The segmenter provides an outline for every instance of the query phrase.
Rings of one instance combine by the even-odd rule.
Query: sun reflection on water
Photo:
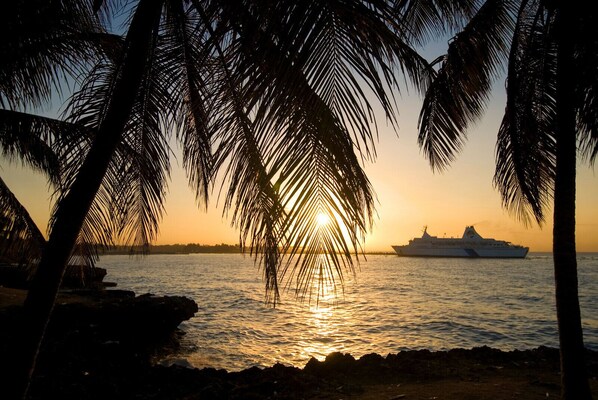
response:
[[[337,307],[339,301],[338,284],[339,286],[338,278],[333,279],[332,271],[323,266],[328,260],[324,260],[329,255],[320,255],[321,261],[319,272],[311,284],[310,291],[310,296],[316,296],[316,302],[310,302],[306,311],[309,330],[305,335],[305,339],[301,345],[302,353],[301,355],[303,359],[314,357],[322,361],[329,353],[337,351],[342,351],[342,346],[339,347],[339,319],[350,317],[348,315],[340,316],[338,314],[343,312]]]
[[[330,353],[336,351],[340,351],[336,338],[338,330],[332,320],[333,310],[331,306],[324,307],[319,306],[310,308],[310,317],[308,323],[311,331],[307,335],[306,341],[302,345],[302,358],[306,359],[312,357],[322,360]]]

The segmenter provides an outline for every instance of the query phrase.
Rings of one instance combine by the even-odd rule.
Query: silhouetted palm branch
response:
[[[579,23],[579,50],[577,51],[578,61],[578,65],[583,66],[578,72],[578,82],[577,89],[579,101],[578,112],[578,129],[580,137],[580,150],[581,156],[585,158],[593,165],[598,155],[598,41],[595,34],[596,26],[598,26],[598,14],[594,12],[584,13],[581,16]]]
[[[34,264],[39,258],[45,242],[45,238],[26,210],[0,178],[0,257],[5,260],[15,261],[22,265],[30,266]]]
[[[29,114],[4,110],[0,110],[0,145],[3,156],[11,162],[20,161],[23,165],[45,174],[54,185],[58,185],[60,181],[60,163],[58,158],[52,150],[52,144],[56,139],[55,134],[57,130],[71,127],[67,124],[54,120]],[[9,189],[4,182],[0,180],[0,229],[1,233],[0,248],[0,255],[30,266],[39,258],[45,242],[43,235],[31,218],[28,212]]]
[[[325,260],[326,276],[342,278],[343,266],[352,268],[351,251],[346,239],[357,252],[358,240],[370,226],[373,209],[373,194],[355,152],[366,158],[373,158],[373,145],[376,129],[370,100],[362,88],[364,81],[368,84],[391,121],[395,118],[392,98],[387,97],[387,88],[398,86],[389,66],[396,62],[420,85],[425,86],[427,64],[391,32],[393,27],[374,23],[387,9],[357,5],[354,9],[342,10],[329,2],[314,2],[298,5],[283,21],[266,19],[268,15],[288,15],[281,9],[287,4],[279,1],[271,10],[257,15],[240,7],[228,11],[233,14],[240,35],[231,37],[225,50],[232,55],[222,58],[239,64],[235,68],[239,97],[245,100],[243,113],[252,112],[256,146],[269,180],[285,209],[280,215],[286,237],[277,240],[291,257],[298,256],[294,264],[290,259],[283,272],[292,278],[291,266],[298,267],[296,283],[301,291],[306,289],[315,272],[324,266],[314,254],[325,251],[332,254]],[[316,231],[314,223],[319,209],[334,213],[332,229]],[[223,149],[244,149],[230,142],[231,137],[219,137]],[[232,205],[232,197],[242,195],[234,186],[229,186],[226,206]],[[382,64],[387,66],[379,75],[377,68]],[[243,221],[256,221],[252,216]],[[361,26],[356,32],[352,26]]]
[[[85,231],[98,242],[109,245],[119,237],[126,243],[143,251],[155,237],[159,221],[163,211],[163,202],[166,191],[169,167],[169,148],[165,132],[169,132],[169,127],[164,124],[163,116],[168,114],[167,108],[171,101],[164,80],[160,80],[160,59],[153,59],[146,70],[142,88],[139,92],[124,132],[123,142],[119,145],[91,209],[92,218],[87,221]],[[105,114],[112,94],[115,78],[119,71],[118,65],[103,65],[99,64],[78,93],[74,94],[70,107],[70,118],[91,130],[95,130]],[[70,182],[77,176],[79,164],[76,158],[72,158],[67,173]]]
[[[524,222],[528,223],[531,214],[539,224],[544,220],[543,210],[552,200],[556,163],[555,101],[556,93],[556,47],[551,35],[551,14],[546,12],[538,12],[538,5],[527,1],[520,10],[509,59],[507,90],[507,107],[498,135],[496,151],[496,168],[494,183],[501,193],[504,206]]]
[[[169,76],[168,72],[171,62],[166,51],[162,47],[164,43],[155,31],[155,53],[148,60],[144,78],[124,133],[125,146],[131,149],[133,153],[122,159],[119,168],[120,178],[114,191],[115,197],[114,202],[123,210],[121,227],[125,242],[140,247],[146,246],[156,238],[159,224],[163,213],[170,168],[170,149],[168,140],[172,132],[173,124],[169,120],[173,115],[173,105],[176,101],[169,91]]]
[[[204,41],[215,33],[210,30],[212,21],[200,4],[194,3],[195,10],[191,9],[185,10],[180,2],[168,3],[166,23],[170,34],[172,58],[179,64],[170,70],[172,82],[171,87],[175,98],[179,99],[178,109],[175,114],[181,119],[177,122],[176,132],[183,151],[183,164],[188,175],[190,185],[195,190],[197,203],[207,206],[213,175],[212,134],[209,122],[214,101],[211,97],[211,66],[214,62],[210,53],[210,46]]]
[[[224,167],[224,178],[228,185],[224,201],[224,212],[233,209],[232,222],[240,229],[240,243],[242,248],[249,247],[250,251],[263,266],[267,300],[271,301],[275,304],[279,298],[277,269],[280,262],[280,247],[285,238],[280,228],[283,211],[272,183],[272,176],[267,172],[259,145],[254,121],[251,120],[247,106],[251,101],[252,94],[243,91],[241,74],[233,72],[237,47],[229,42],[230,32],[221,25],[214,29],[207,27],[211,39],[207,45],[209,50],[204,53],[211,76],[206,76],[209,85],[206,89],[211,90],[212,99],[209,103],[212,111],[207,127],[208,135],[217,144],[212,173],[213,177],[220,168]],[[208,14],[204,10],[200,10],[205,23]],[[209,62],[209,54],[213,52],[213,62]]]
[[[45,1],[29,1],[17,0],[3,3],[0,12],[0,37],[6,38],[0,42],[0,57],[2,61],[0,69],[0,105],[4,108],[18,108],[32,105],[37,106],[49,101],[54,90],[61,91],[66,77],[73,79],[86,69],[87,64],[97,58],[103,46],[107,49],[111,47],[110,40],[104,33],[92,11],[90,1],[71,0],[54,2],[50,5]]]
[[[66,185],[64,171],[69,159],[76,163],[83,157],[87,148],[84,143],[90,141],[90,133],[83,128],[65,121],[14,111],[0,110],[0,144],[4,156],[11,161],[19,160],[25,165],[47,176],[53,188],[59,193]],[[84,262],[92,266],[97,256],[96,240],[87,240],[83,231],[77,243],[77,249],[73,254],[73,262]],[[3,220],[7,225],[2,227],[5,231],[10,226],[25,226],[14,222],[15,217],[24,220],[31,219],[23,206],[15,207],[12,212],[13,217]],[[41,240],[27,240],[30,245],[38,248],[28,247],[31,252],[30,260],[36,260],[41,253]],[[14,204],[14,196],[6,187],[3,192],[8,196],[6,201],[10,204]],[[21,237],[18,233],[10,237]],[[18,216],[18,212],[23,212],[22,216]]]
[[[455,0],[432,1],[404,0],[397,0],[395,3],[395,12],[399,15],[398,19],[405,32],[405,36],[409,41],[421,46],[425,45],[431,41],[436,40],[441,36],[463,29],[463,23],[471,18],[480,6],[480,1],[474,0]]]
[[[60,184],[61,176],[60,160],[52,149],[59,136],[61,131],[73,130],[72,125],[57,120],[14,111],[0,110],[0,144],[2,155],[10,161],[18,161],[36,171],[46,174],[52,183],[57,186]]]
[[[459,34],[450,41],[447,54],[435,61],[440,64],[440,70],[426,94],[419,120],[419,143],[434,170],[443,170],[448,166],[462,147],[466,139],[466,130],[470,123],[479,119],[483,112],[492,86],[492,79],[496,77],[507,55],[510,38],[509,34],[514,21],[512,3],[508,1],[487,1]]]

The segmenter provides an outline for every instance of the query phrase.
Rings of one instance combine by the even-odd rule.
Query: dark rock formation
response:
[[[193,300],[178,296],[166,296],[160,297],[149,295],[136,296],[132,291],[113,290],[85,291],[62,293],[57,301],[40,354],[30,396],[35,399],[60,398],[86,399],[91,398],[121,398],[121,390],[130,390],[148,377],[152,369],[151,358],[167,344],[176,344],[179,324],[193,316],[198,309],[197,305]],[[10,360],[14,356],[11,352],[16,350],[12,345],[20,324],[21,306],[0,307],[0,360]],[[0,362],[0,375],[4,375],[11,366]]]
[[[193,300],[179,296],[165,296],[159,297],[148,294],[137,296],[132,291],[112,290],[103,291],[75,292],[70,293],[79,293],[86,298],[85,302],[70,302],[66,304],[58,304],[52,317],[50,329],[58,334],[74,331],[106,341],[117,341],[128,340],[136,342],[150,342],[168,335],[174,331],[180,323],[192,317],[198,309],[197,305]]]
[[[98,267],[94,267],[83,265],[70,265],[66,268],[61,287],[65,289],[72,288],[80,288],[99,289],[103,287],[103,280],[107,273],[106,269]],[[30,272],[26,267],[13,264],[0,264],[0,286],[25,289],[28,288]]]

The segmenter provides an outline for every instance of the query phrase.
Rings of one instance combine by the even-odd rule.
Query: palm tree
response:
[[[0,228],[2,232],[0,240],[0,256],[13,262],[17,261],[20,266],[31,266],[40,255],[45,243],[45,238],[25,208],[14,195],[4,181],[0,178]],[[3,156],[12,161],[19,161],[23,164],[46,174],[51,182],[57,184],[60,178],[58,157],[45,140],[43,140],[44,135],[37,134],[34,124],[23,124],[24,114],[0,109],[0,146]]]
[[[0,146],[4,158],[13,162],[18,161],[27,166],[46,175],[53,187],[60,187],[60,161],[58,155],[52,148],[53,139],[59,137],[52,133],[61,133],[68,124],[59,127],[61,121],[8,110],[0,110]],[[17,261],[21,266],[32,267],[40,256],[45,243],[45,238],[25,208],[17,199],[6,184],[0,178],[0,228],[2,232],[0,247],[0,255],[12,261]]]
[[[63,161],[66,157],[78,158],[85,149],[81,142],[89,139],[89,133],[80,127],[67,122],[25,112],[50,104],[53,93],[61,93],[65,80],[74,81],[78,75],[84,72],[92,61],[104,54],[111,55],[118,49],[118,37],[106,33],[93,13],[90,5],[79,1],[35,1],[3,2],[0,12],[0,35],[4,38],[0,43],[0,143],[4,158],[12,162],[17,161],[47,176],[50,186],[59,192],[64,186],[62,175]],[[33,270],[45,244],[44,236],[7,186],[2,182],[0,191],[1,229],[3,233],[0,255],[9,255]],[[80,235],[77,248],[79,258],[92,266],[97,257],[97,247],[91,242],[85,243],[85,235]]]
[[[90,133],[80,126],[71,123],[26,112],[50,104],[53,95],[63,90],[65,81],[73,82],[103,55],[114,56],[119,50],[119,38],[105,32],[92,10],[91,2],[34,0],[26,1],[4,2],[0,7],[0,34],[3,39],[0,44],[0,144],[3,156],[12,162],[17,161],[46,175],[51,186],[58,192],[64,190],[65,184],[63,174],[65,161],[79,159],[89,146]],[[2,232],[0,254],[27,267],[34,273],[46,243],[44,236],[21,203],[16,198],[2,180],[0,186],[0,228]],[[94,225],[94,216],[91,212],[87,217],[70,256],[76,256],[76,261],[92,265],[97,258],[98,244],[109,244],[110,234],[90,236],[88,227]],[[17,385],[9,385],[6,390],[9,396]],[[21,359],[17,353],[16,362]]]
[[[25,303],[26,319],[15,387],[24,394],[67,261],[82,230],[89,236],[117,237],[136,248],[145,248],[157,234],[169,172],[169,137],[174,134],[183,146],[183,162],[200,203],[206,202],[219,170],[225,177],[225,207],[240,230],[240,240],[263,265],[267,298],[275,304],[279,298],[280,272],[287,275],[302,290],[315,274],[341,278],[345,269],[353,270],[352,253],[358,254],[360,241],[371,223],[374,197],[360,161],[374,159],[375,126],[371,96],[382,107],[391,123],[397,120],[391,91],[397,87],[398,67],[421,89],[428,83],[428,64],[414,52],[407,41],[413,33],[404,31],[388,2],[356,1],[245,1],[234,4],[224,1],[141,0],[134,6],[123,49],[110,60],[100,60],[69,105],[69,121],[89,131],[92,140],[79,142],[86,154],[83,162],[67,153],[64,171],[64,187],[52,217],[50,234]],[[318,235],[316,216],[323,212],[331,216],[332,226]],[[291,253],[293,261],[283,265],[282,253]],[[103,1],[93,2],[103,10],[107,9]],[[331,257],[315,257],[325,250]]]
[[[592,164],[598,152],[598,116],[596,112],[598,65],[596,33],[597,13],[584,3],[551,2],[542,0],[513,2],[488,0],[484,3],[477,14],[449,45],[447,55],[439,59],[440,68],[426,95],[420,117],[420,143],[434,169],[444,169],[464,143],[467,125],[481,115],[491,87],[491,80],[504,60],[508,59],[506,111],[498,134],[494,183],[501,193],[504,206],[525,222],[535,219],[538,223],[543,223],[545,210],[554,199],[553,250],[561,364],[562,399],[591,399],[584,361],[585,357],[578,294],[575,240],[575,194],[576,156],[578,152]]]
[[[0,147],[4,158],[10,162],[19,162],[23,165],[46,176],[50,186],[55,192],[60,192],[64,186],[63,177],[64,159],[79,159],[86,149],[85,143],[89,141],[89,132],[77,125],[63,121],[32,114],[9,110],[0,110]],[[0,239],[0,256],[28,270],[30,276],[34,272],[46,242],[43,234],[30,216],[27,210],[18,200],[7,185],[0,178],[0,228],[2,232]],[[84,229],[77,239],[76,250],[69,262],[93,267],[98,258],[99,249],[110,246],[109,237],[89,236]],[[84,226],[92,225],[91,214]]]

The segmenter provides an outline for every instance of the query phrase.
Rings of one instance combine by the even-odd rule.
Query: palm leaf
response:
[[[121,227],[125,243],[130,243],[137,247],[146,248],[157,236],[159,223],[164,211],[164,201],[166,194],[170,168],[169,156],[171,151],[168,142],[172,124],[168,119],[171,113],[173,99],[169,90],[168,74],[165,70],[169,68],[171,61],[162,47],[163,43],[158,37],[156,31],[154,53],[146,65],[146,75],[142,81],[140,90],[124,132],[124,143],[132,152],[134,156],[120,159],[120,179],[114,191],[115,197],[114,203],[121,205],[122,215]]]
[[[582,156],[593,165],[598,155],[598,42],[594,33],[598,22],[598,14],[594,8],[584,3],[579,6],[583,7],[578,14],[581,18],[575,36],[580,43],[576,54],[577,78],[578,82],[576,92],[578,100],[578,130],[580,138],[580,151]]]
[[[364,154],[368,156],[369,142],[373,136],[369,124],[370,115],[363,113],[365,100],[353,74],[358,66],[361,70],[360,78],[371,79],[372,87],[381,89],[393,81],[380,81],[375,73],[375,64],[382,61],[382,52],[372,54],[374,61],[358,51],[360,43],[344,44],[339,38],[336,51],[345,54],[327,65],[313,61],[301,63],[303,54],[284,48],[286,35],[279,40],[268,31],[262,32],[257,16],[244,15],[248,19],[234,44],[240,48],[241,65],[236,71],[242,71],[243,92],[255,99],[245,103],[255,110],[257,140],[272,179],[278,178],[274,185],[286,207],[285,232],[289,233],[283,247],[292,256],[299,255],[293,268],[298,267],[297,282],[300,292],[305,289],[316,271],[326,264],[327,276],[337,276],[342,281],[342,266],[352,268],[351,250],[347,245],[344,229],[349,230],[349,242],[357,249],[358,239],[367,228],[373,209],[371,188],[360,167],[354,149],[359,149],[358,140],[363,144]],[[336,229],[320,230],[320,235],[316,235],[315,216],[321,210],[336,214],[332,226]],[[325,42],[314,32],[309,32],[307,37],[325,47]],[[390,116],[393,111],[387,97],[381,98]],[[324,250],[332,255],[324,260],[314,255]],[[291,25],[279,30],[285,32],[299,30]],[[344,37],[342,24],[337,28],[339,37]],[[266,59],[255,58],[253,54],[266,54]],[[315,20],[308,20],[307,26],[317,25]],[[348,58],[355,68],[347,69]],[[374,35],[372,47],[379,43]],[[326,31],[319,33],[321,38],[326,37]],[[323,20],[324,27],[334,29]],[[351,133],[344,124],[354,128]],[[248,51],[257,46],[258,51]]]
[[[433,170],[443,170],[451,163],[466,141],[466,130],[470,123],[479,119],[483,112],[491,89],[492,78],[497,76],[508,48],[509,40],[508,33],[512,32],[513,18],[513,8],[511,2],[489,0],[485,3],[462,31],[451,41],[446,55],[438,59],[441,65],[437,75],[426,94],[419,119],[419,134],[418,141]]]
[[[555,102],[556,90],[556,48],[551,33],[551,15],[539,6],[539,2],[527,2],[521,7],[510,56],[507,87],[507,108],[498,135],[496,154],[497,162],[494,183],[501,193],[504,206],[527,224],[531,214],[539,224],[544,220],[543,210],[551,202],[556,166],[556,106]]]
[[[3,60],[0,67],[0,106],[14,109],[31,105],[38,106],[50,100],[54,90],[60,92],[65,78],[75,78],[86,69],[88,63],[98,57],[102,51],[98,38],[93,34],[103,32],[91,9],[90,1],[68,1],[52,2],[43,7],[33,7],[29,1],[19,1],[3,2],[0,11],[0,34],[3,39],[0,45],[0,59]]]
[[[23,265],[32,266],[39,258],[46,242],[43,235],[32,219],[27,211],[8,188],[2,179],[0,179],[0,257],[4,260],[9,260]]]
[[[163,211],[163,206],[169,174],[169,148],[165,134],[169,129],[163,119],[163,109],[171,99],[164,82],[157,78],[161,71],[151,70],[160,68],[155,64],[149,66],[123,134],[123,141],[118,148],[111,162],[100,189],[93,203],[88,217],[85,221],[83,230],[88,238],[93,238],[104,245],[111,245],[118,236],[123,242],[143,251],[157,235],[159,222]],[[105,114],[118,68],[108,66],[98,67],[95,74],[72,99],[70,109],[72,119],[95,130]],[[67,181],[71,183],[77,173],[76,158],[72,157]]]
[[[200,4],[195,4],[195,9],[184,10],[181,3],[176,2],[173,4],[169,3],[166,25],[170,35],[171,59],[176,60],[179,67],[171,69],[172,80],[171,89],[174,98],[182,99],[179,103],[180,109],[174,113],[181,116],[175,129],[183,151],[183,165],[188,174],[190,186],[195,190],[197,203],[207,205],[214,172],[214,162],[212,152],[212,132],[209,128],[209,120],[213,101],[209,92],[213,59],[209,53],[210,46],[205,42],[207,28],[201,23],[203,19],[210,21]]]
[[[72,132],[69,136],[77,130],[70,124],[53,119],[20,112],[5,110],[0,110],[0,144],[3,156],[13,161],[18,159],[25,165],[45,174],[54,185],[59,185],[61,174],[60,160],[52,149],[60,136]]]
[[[0,142],[4,156],[10,159],[19,159],[26,165],[46,175],[58,193],[67,186],[66,177],[64,171],[68,169],[69,161],[77,166],[87,150],[87,145],[91,138],[90,133],[84,127],[60,120],[12,111],[0,110]],[[91,239],[83,233],[79,238],[76,250],[73,254],[73,262],[93,265],[97,255],[96,241]],[[39,257],[39,248],[38,251],[32,251],[32,257]],[[21,211],[26,213],[25,208]]]
[[[398,15],[398,19],[402,25],[407,39],[421,46],[425,45],[429,42],[438,39],[439,36],[443,36],[459,30],[463,29],[463,21],[468,21],[479,7],[479,1],[464,0],[456,1],[452,0],[444,1],[399,0],[395,2],[395,11]]]
[[[344,270],[353,271],[352,251],[358,252],[359,244],[370,225],[373,211],[373,198],[371,186],[352,151],[352,143],[346,139],[347,134],[336,126],[328,126],[321,124],[311,128],[303,127],[300,132],[306,137],[301,147],[285,146],[277,160],[281,173],[277,184],[287,212],[284,230],[289,233],[285,249],[292,256],[297,256],[295,262],[290,258],[282,271],[281,279],[288,275],[288,282],[294,285],[298,294],[304,294],[310,288],[315,276],[329,280],[325,286],[334,287],[335,277],[342,283]],[[317,222],[320,215],[328,216],[329,222],[323,226]],[[336,136],[329,131],[337,131]],[[349,159],[342,159],[348,155]]]
[[[56,206],[66,194],[76,178],[82,163],[91,147],[98,127],[104,117],[109,105],[108,99],[114,86],[114,79],[117,69],[114,65],[108,65],[104,63],[98,63],[90,72],[80,89],[74,93],[68,103],[64,113],[68,121],[84,127],[87,133],[62,144],[62,156],[64,168],[62,189]],[[100,249],[109,247],[114,243],[118,230],[118,213],[111,214],[113,206],[113,192],[109,189],[115,187],[121,182],[116,163],[112,163],[83,223],[77,242],[77,247],[81,249],[84,242],[95,245],[87,251],[94,259]],[[53,211],[53,218],[57,210],[56,207]]]
[[[216,52],[212,79],[213,97],[214,101],[212,117],[208,129],[213,132],[214,139],[218,145],[215,152],[214,166],[219,167],[226,165],[224,176],[228,181],[228,188],[225,195],[224,212],[233,209],[232,221],[240,230],[240,244],[243,249],[249,246],[250,252],[263,267],[266,290],[266,301],[276,304],[279,300],[278,281],[278,267],[280,263],[280,244],[284,239],[284,233],[279,229],[284,213],[272,182],[272,176],[267,172],[257,140],[255,126],[248,115],[244,93],[241,89],[243,80],[233,74],[230,54],[234,53],[235,46],[221,46],[227,42],[225,33],[223,42],[216,40],[220,36],[219,31],[210,29],[212,36],[211,44]]]

